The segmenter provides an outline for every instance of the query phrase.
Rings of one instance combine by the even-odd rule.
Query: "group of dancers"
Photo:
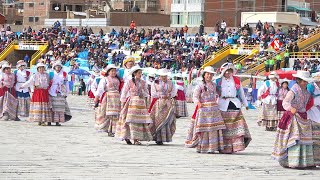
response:
[[[123,140],[128,144],[141,145],[141,141],[155,141],[156,144],[161,145],[165,142],[171,142],[176,130],[176,119],[180,117],[188,117],[184,83],[181,74],[177,74],[174,80],[170,80],[167,69],[152,70],[145,79],[143,75],[143,69],[134,64],[134,59],[129,57],[123,63],[125,68],[123,78],[119,78],[116,65],[110,64],[100,72],[99,76],[92,77],[89,96],[94,98],[95,108],[95,128],[106,133],[110,136]],[[258,98],[262,103],[262,108],[260,122],[269,131],[276,130],[276,137],[272,157],[279,162],[281,166],[292,168],[313,168],[320,165],[320,73],[315,73],[312,78],[308,71],[299,71],[294,76],[296,81],[288,88],[291,83],[287,80],[283,80],[279,86],[279,77],[273,72],[269,75],[269,79],[258,89]],[[202,81],[197,84],[193,92],[193,101],[196,106],[193,114],[185,143],[185,147],[196,148],[197,153],[219,153],[230,154],[245,150],[251,140],[249,129],[242,113],[242,105],[248,110],[248,104],[239,77],[235,76],[236,70],[233,64],[225,63],[221,69],[221,74],[217,77],[216,73],[212,67],[205,67],[202,71]],[[67,81],[67,73],[63,71],[61,62],[57,61],[53,66],[53,70],[47,73],[45,64],[39,62],[36,66],[37,72],[33,74],[26,70],[26,64],[22,61],[18,61],[17,66],[18,70],[13,72],[7,63],[1,63],[0,86],[0,119],[5,120],[12,120],[19,121],[19,117],[29,116],[29,120],[40,125],[50,125],[54,122],[58,126],[72,118],[66,99],[69,92]]]
[[[53,66],[53,70],[48,73],[46,71],[46,65],[40,61],[36,66],[37,72],[33,74],[30,71],[26,70],[27,65],[23,60],[19,60],[16,65],[17,69],[13,73],[10,65],[6,61],[2,61],[0,65],[1,72],[0,75],[0,118],[5,121],[9,120],[20,121],[20,117],[28,117],[28,120],[32,122],[38,122],[38,125],[47,126],[51,126],[53,122],[57,126],[61,126],[61,123],[68,121],[72,118],[66,99],[69,93],[67,73],[62,70],[62,65],[60,61],[55,62]]]

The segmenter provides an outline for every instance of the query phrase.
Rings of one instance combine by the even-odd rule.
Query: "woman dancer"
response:
[[[209,66],[204,68],[203,75],[203,82],[195,87],[193,95],[193,100],[196,105],[196,109],[192,118],[190,127],[188,133],[187,139],[185,143],[187,147],[196,147],[198,153],[213,153],[216,151],[220,151],[224,149],[223,138],[223,134],[222,129],[226,129],[219,107],[216,101],[217,94],[216,89],[216,84],[212,81],[214,73],[214,69]]]
[[[128,80],[125,84],[121,94],[121,99],[120,97],[122,109],[120,113],[119,121],[116,132],[116,137],[126,141],[127,144],[131,145],[133,143],[129,140],[132,139],[135,145],[141,145],[141,141],[148,141],[152,140],[152,136],[150,126],[150,124],[154,122],[151,119],[146,106],[146,99],[148,96],[148,92],[146,82],[142,80],[142,69],[137,65],[132,68],[129,74],[131,75],[132,79]]]
[[[95,103],[96,103],[100,100],[100,105],[98,109],[97,110],[96,124],[95,126],[97,130],[100,130],[108,133],[108,137],[109,136],[113,138],[116,130],[116,126],[119,118],[119,113],[121,109],[120,96],[120,81],[116,75],[116,66],[113,64],[109,64],[104,71],[106,71],[106,77],[102,77],[99,83],[97,91],[97,94],[95,98]]]

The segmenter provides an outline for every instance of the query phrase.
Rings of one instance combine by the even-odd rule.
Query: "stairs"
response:
[[[48,49],[48,44],[46,41],[44,44],[40,45],[39,50],[34,53],[31,58],[30,65],[30,67],[34,65],[36,65],[37,61],[41,56],[41,55],[46,53]]]
[[[4,60],[13,50],[14,52],[14,46],[15,42],[13,40],[0,54],[0,61]]]
[[[203,66],[201,67],[203,68],[207,66],[209,66],[213,65],[223,59],[227,57],[230,53],[230,45],[228,45],[224,47],[218,51],[214,53],[206,59]]]

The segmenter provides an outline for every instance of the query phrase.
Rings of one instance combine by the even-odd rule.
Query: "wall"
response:
[[[300,23],[300,18],[299,14],[291,12],[242,12],[241,17],[241,25],[243,25],[246,23],[247,23],[255,25],[260,20],[263,24],[264,22],[280,24],[299,25]]]
[[[111,18],[110,25],[113,26],[129,26],[132,20],[135,21],[136,25],[139,26],[164,26],[169,27],[170,25],[170,15],[161,14],[155,13],[139,13],[127,12],[129,13],[123,12],[111,12],[110,15],[110,20]]]

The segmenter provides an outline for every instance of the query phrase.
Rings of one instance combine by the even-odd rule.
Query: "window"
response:
[[[64,11],[68,11],[66,10],[72,11],[72,5],[64,5]]]
[[[29,17],[28,20],[29,18],[29,22],[34,22],[34,19],[36,23],[37,22],[39,21],[39,17]]]
[[[38,22],[39,21],[39,17],[35,17],[35,22]]]
[[[45,4],[44,2],[40,2],[39,5],[42,6]]]
[[[27,18],[29,19],[29,22],[33,22],[34,20],[34,18],[32,17]]]
[[[188,3],[191,3],[189,4],[194,3],[203,3],[203,0],[188,0]]]
[[[148,7],[155,8],[156,6],[156,2],[155,1],[151,1],[149,2],[148,3]]]
[[[52,10],[55,11],[61,11],[61,4],[59,3],[55,3],[53,4],[52,5]]]
[[[34,3],[28,3],[30,8],[34,7]]]
[[[172,12],[171,15],[171,24],[184,24],[183,15],[182,13],[178,13]]]
[[[202,20],[202,16],[201,13],[195,12],[192,12],[188,13],[188,24],[193,25],[200,25],[200,21]]]
[[[186,0],[173,0],[173,4],[184,4]]]
[[[78,5],[75,6],[75,11],[78,12],[82,12],[82,8],[83,10],[82,6]]]

